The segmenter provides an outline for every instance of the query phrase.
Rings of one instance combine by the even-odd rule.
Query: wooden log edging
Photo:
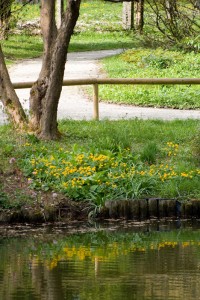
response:
[[[196,218],[200,218],[200,200],[194,200],[180,201],[176,199],[149,198],[147,199],[143,199],[137,200],[139,199],[127,200],[114,200],[106,201],[104,207],[102,211],[103,216],[113,219],[123,219],[136,221],[139,220],[145,220],[155,218],[159,219],[168,218],[180,218],[187,219]]]

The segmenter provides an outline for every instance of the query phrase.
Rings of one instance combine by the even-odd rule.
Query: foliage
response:
[[[122,54],[117,56],[104,59],[103,62],[104,68],[108,76],[112,78],[150,78],[199,78],[200,59],[200,55],[196,53],[185,53],[173,50],[164,50],[160,48],[155,49],[134,49],[126,51]],[[200,107],[199,87],[194,85],[190,86],[190,85],[183,86],[179,85],[137,86],[128,89],[127,86],[118,85],[112,86],[100,86],[100,96],[102,100],[106,100],[110,102],[121,103],[144,106],[169,107],[183,109],[196,108]]]
[[[24,196],[21,192],[17,191],[16,192],[13,196],[13,199],[10,199],[6,193],[2,191],[0,186],[0,209],[15,209],[20,208],[26,204],[27,204],[28,199],[24,197]],[[14,197],[16,199],[13,201]]]
[[[21,140],[20,144],[15,149],[15,153],[11,152],[16,158],[17,163],[27,177],[30,187],[35,189],[59,191],[65,193],[68,197],[81,201],[85,199],[89,200],[97,206],[101,206],[106,200],[115,199],[132,199],[151,196],[188,198],[189,197],[199,197],[200,193],[199,186],[199,179],[200,171],[192,156],[191,132],[195,132],[199,121],[179,121],[169,122],[132,120],[134,121],[105,121],[101,123],[80,121],[64,121],[60,123],[60,130],[68,133],[59,143],[41,142],[29,135]],[[147,140],[152,141],[146,144]]]
[[[198,127],[196,131],[196,134],[194,136],[193,143],[192,147],[193,145],[193,154],[195,158],[196,158],[198,163],[200,164],[200,127]]]
[[[8,208],[8,198],[7,194],[2,191],[1,190],[2,188],[0,184],[0,208]]]
[[[167,43],[171,45],[174,45],[178,43],[182,44],[182,47],[185,47],[184,42],[185,39],[196,39],[199,34],[200,22],[199,7],[194,4],[198,2],[192,0],[184,1],[167,1],[147,0],[145,6],[145,32],[147,40],[159,41],[159,43]],[[190,45],[191,48],[195,49],[195,44],[193,48],[192,42]]]
[[[22,22],[24,21],[28,21],[39,18],[40,12],[40,5],[36,4],[26,4],[26,5],[14,2],[12,5],[12,19],[14,24],[15,22],[15,26],[18,21]]]

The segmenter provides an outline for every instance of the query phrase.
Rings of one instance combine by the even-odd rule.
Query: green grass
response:
[[[70,47],[70,51],[78,51],[99,50],[106,49],[127,48],[132,48],[135,44],[132,33],[124,31],[122,27],[121,16],[122,18],[122,4],[120,3],[116,4],[103,1],[95,0],[97,1],[84,1],[81,6],[80,12],[80,16],[76,25],[74,34],[71,41]]]
[[[121,15],[122,5],[120,4],[115,5],[101,1],[86,1],[82,3],[79,19],[73,35],[72,36],[69,51],[71,52],[95,50],[125,48],[129,48],[135,45],[130,32],[126,32],[122,30],[121,21]],[[42,54],[43,46],[41,37],[29,34],[24,29],[24,32],[20,34],[13,34],[9,35],[8,40],[3,41],[3,49],[8,63],[16,60],[40,57]],[[20,5],[15,5],[13,9],[14,12],[11,24],[14,28],[18,20],[25,21],[39,18],[39,5],[27,5],[20,11]]]
[[[129,50],[118,56],[107,58],[103,60],[103,65],[108,77],[115,78],[179,78],[199,78],[200,58],[200,54],[196,53],[185,53],[178,51],[163,50],[159,48],[157,49],[135,49]],[[100,87],[100,95],[101,99],[111,102],[118,103],[122,103],[141,106],[167,107],[185,109],[200,108],[200,94],[199,85],[187,85],[185,86],[177,85],[141,86],[128,86],[114,85],[104,86],[106,85]]]
[[[199,180],[200,174],[199,161],[193,153],[193,140],[199,126],[199,121],[194,120],[165,122],[160,121],[125,120],[121,121],[104,121],[100,122],[74,121],[61,121],[59,127],[64,136],[60,142],[44,142],[40,141],[32,135],[22,136],[15,140],[9,127],[4,126],[0,127],[1,145],[1,157],[5,158],[1,163],[1,168],[5,170],[11,157],[16,159],[16,163],[27,177],[31,188],[44,191],[51,190],[64,193],[70,198],[79,201],[87,199],[98,206],[103,204],[106,200],[119,199],[129,199],[154,196],[184,199],[189,198],[200,198],[200,191]]]
[[[69,49],[70,52],[85,51],[107,50],[112,49],[117,49],[121,48],[124,49],[131,48],[136,45],[135,44],[135,43],[130,36],[124,32],[108,32],[110,31],[101,33],[95,32],[91,32],[75,33],[72,37]]]
[[[21,35],[11,35],[8,40],[4,41],[3,42],[2,44],[5,57],[8,62],[24,59],[34,58],[38,57],[42,55],[42,51],[43,49],[41,37],[37,36]]]

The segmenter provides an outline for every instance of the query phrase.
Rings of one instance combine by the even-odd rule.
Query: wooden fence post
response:
[[[93,108],[94,106],[93,116],[94,120],[100,121],[99,120],[99,104],[98,93],[99,95],[98,87],[98,83],[94,83],[96,84],[93,84],[93,106],[94,104]]]

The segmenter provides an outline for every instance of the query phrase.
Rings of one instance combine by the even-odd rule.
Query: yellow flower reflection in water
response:
[[[175,241],[162,241],[160,242],[153,242],[145,244],[138,245],[137,243],[131,243],[127,245],[127,243],[119,243],[119,244],[115,242],[104,247],[97,247],[78,245],[80,246],[71,246],[65,245],[59,254],[56,254],[50,259],[45,260],[44,263],[49,270],[51,270],[57,267],[59,261],[67,260],[84,261],[89,260],[95,263],[100,262],[110,261],[114,260],[120,256],[124,257],[134,252],[138,252],[142,253],[150,250],[155,251],[162,251],[162,249],[180,247],[184,248],[192,246],[200,246],[200,242],[192,241],[179,242]],[[36,258],[35,255],[32,259],[40,261],[40,258]]]

